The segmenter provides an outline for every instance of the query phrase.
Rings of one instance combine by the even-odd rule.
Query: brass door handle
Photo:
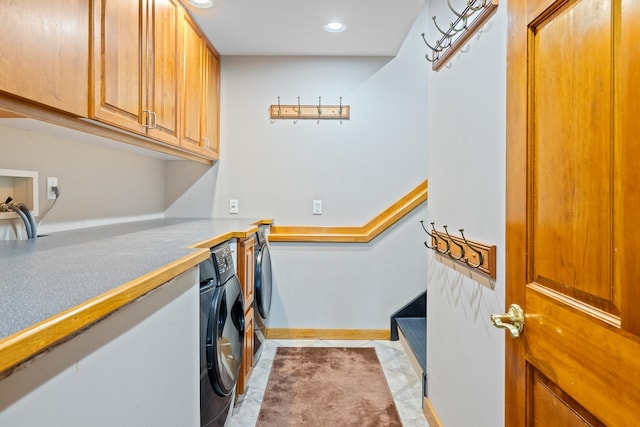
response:
[[[490,317],[493,325],[498,328],[508,329],[514,339],[515,338],[519,337],[523,330],[525,321],[523,309],[517,304],[511,304],[508,309],[507,313],[501,314],[491,314]]]

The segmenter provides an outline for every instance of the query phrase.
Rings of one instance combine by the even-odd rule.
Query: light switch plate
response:
[[[229,213],[232,214],[238,214],[239,212],[239,204],[237,199],[230,199],[229,202]]]
[[[322,200],[313,200],[313,214],[316,215],[321,215],[322,213]]]

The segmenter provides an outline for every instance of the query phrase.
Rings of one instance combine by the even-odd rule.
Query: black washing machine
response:
[[[227,242],[211,249],[212,257],[200,264],[200,418],[202,427],[223,427],[232,412],[235,395],[235,389],[241,364],[244,340],[244,307],[240,283],[236,275],[230,248]]]
[[[254,362],[255,364],[261,355],[262,345],[266,338],[269,316],[271,307],[272,285],[271,261],[267,237],[262,227],[256,234],[256,242],[254,248],[255,259],[254,272]]]

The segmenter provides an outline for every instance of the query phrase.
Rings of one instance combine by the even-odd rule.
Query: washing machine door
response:
[[[269,247],[267,244],[262,244],[259,251],[257,252],[254,270],[255,277],[254,296],[259,313],[263,319],[267,319],[269,315],[271,305],[272,283],[271,262],[270,258]]]
[[[225,284],[217,287],[212,300],[210,313],[207,327],[206,344],[207,367],[211,384],[216,393],[222,396],[227,396],[234,390],[240,369],[244,340],[244,307],[240,283],[237,276],[232,276]]]

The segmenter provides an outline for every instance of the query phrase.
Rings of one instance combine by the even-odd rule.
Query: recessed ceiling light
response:
[[[213,0],[188,0],[188,3],[195,7],[200,8],[210,8],[214,6]]]
[[[347,30],[347,26],[339,22],[332,22],[330,23],[329,23],[324,27],[325,31],[335,33],[343,32]]]

